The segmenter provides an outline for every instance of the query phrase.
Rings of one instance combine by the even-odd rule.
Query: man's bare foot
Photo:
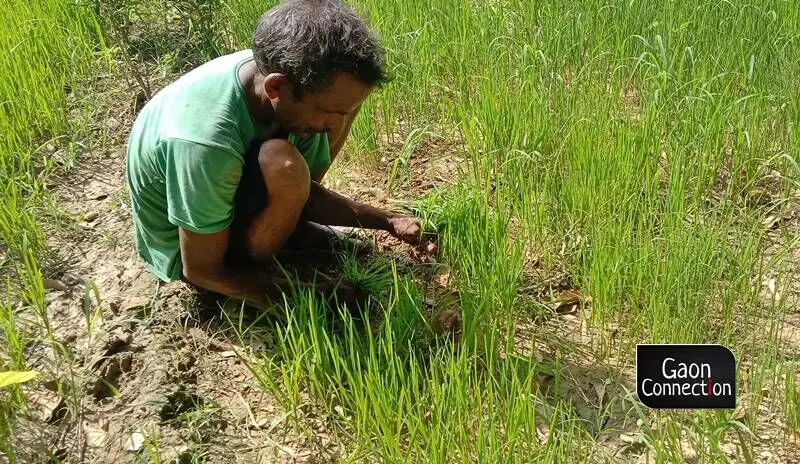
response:
[[[335,227],[321,225],[310,221],[302,221],[298,226],[279,254],[288,257],[299,254],[333,254],[341,251],[354,252],[360,255],[372,250],[369,243],[352,236]]]

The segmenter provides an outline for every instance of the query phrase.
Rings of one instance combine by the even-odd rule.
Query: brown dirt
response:
[[[236,355],[236,348],[221,331],[218,318],[205,318],[197,293],[183,283],[159,284],[144,267],[136,255],[131,238],[130,218],[124,191],[121,148],[117,148],[105,159],[89,160],[71,175],[75,181],[62,184],[71,186],[60,190],[63,206],[70,214],[81,218],[78,231],[69,237],[53,237],[53,244],[65,252],[68,263],[66,274],[58,277],[72,283],[67,292],[51,291],[48,295],[49,310],[56,335],[81,359],[92,360],[78,365],[80,379],[89,386],[80,406],[81,420],[65,431],[70,455],[80,455],[87,462],[122,462],[132,454],[129,441],[138,433],[151,438],[157,436],[163,454],[188,455],[202,453],[212,462],[274,462],[278,459],[288,462],[305,457],[323,458],[335,453],[326,437],[323,423],[312,434],[284,433],[279,424],[284,415],[269,397],[263,394],[252,375]],[[94,330],[88,330],[84,314],[83,282],[94,282],[101,300],[91,304],[100,308]],[[180,414],[201,409],[202,424],[192,427],[176,421]],[[86,443],[77,442],[82,435]]]

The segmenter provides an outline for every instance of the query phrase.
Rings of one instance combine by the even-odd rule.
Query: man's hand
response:
[[[422,230],[420,221],[416,218],[411,216],[393,216],[388,219],[390,227],[390,233],[397,238],[407,243],[414,245],[418,244],[420,242]]]
[[[322,187],[316,182],[312,182],[310,195],[303,213],[303,219],[324,225],[333,226],[356,227],[387,231],[399,239],[413,245],[419,244],[424,237],[420,221],[415,217],[388,211],[359,202]]]

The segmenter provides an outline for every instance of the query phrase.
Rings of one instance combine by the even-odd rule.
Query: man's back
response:
[[[228,227],[232,218],[232,200],[241,175],[244,151],[255,135],[254,125],[248,111],[244,91],[237,77],[238,66],[252,58],[252,51],[246,50],[212,60],[188,73],[161,91],[143,108],[131,132],[127,153],[127,173],[132,205],[137,244],[141,256],[155,274],[166,281],[180,277],[179,243],[177,225],[197,232],[212,233]]]
[[[160,91],[142,110],[133,127],[129,141],[129,148],[144,152],[153,150],[159,143],[171,140],[182,140],[201,144],[240,154],[246,149],[246,144],[254,137],[255,129],[248,111],[245,94],[236,74],[239,66],[253,57],[249,49],[217,58],[194,69]]]

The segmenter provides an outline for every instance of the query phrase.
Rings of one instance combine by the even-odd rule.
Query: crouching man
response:
[[[325,189],[319,183],[343,145],[361,105],[371,91],[387,81],[382,48],[364,22],[349,7],[337,0],[287,0],[268,11],[256,25],[251,49],[223,56],[196,68],[159,92],[140,112],[128,140],[126,170],[138,253],[152,272],[163,281],[182,279],[209,290],[259,305],[280,297],[286,283],[276,275],[267,275],[257,263],[270,260],[287,242],[302,243],[315,233],[315,224],[382,229],[411,244],[419,239],[420,225],[417,219],[368,206]]]

